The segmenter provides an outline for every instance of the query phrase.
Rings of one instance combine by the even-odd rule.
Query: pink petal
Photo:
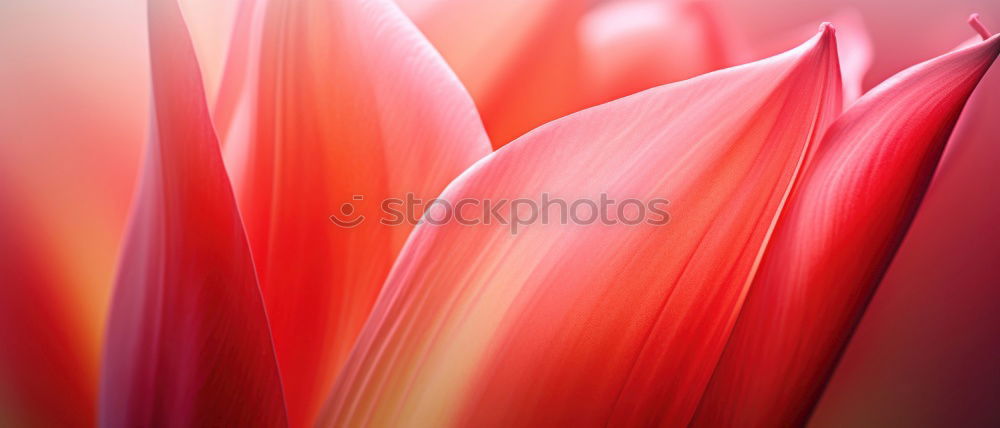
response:
[[[454,203],[464,198],[487,201],[547,195],[569,201],[606,194],[614,200],[669,198],[669,225],[535,224],[512,233],[510,224],[423,224],[410,238],[340,379],[321,423],[327,426],[461,425],[486,426],[642,424],[654,422],[683,423],[691,416],[737,314],[758,258],[795,175],[810,146],[840,110],[840,83],[832,28],[828,29],[801,47],[780,56],[650,90],[560,119],[536,130],[478,163],[449,186],[441,197]]]
[[[105,348],[101,394],[100,423],[105,426],[283,426],[287,424],[279,376],[263,305],[247,243],[206,106],[197,62],[178,7],[173,0],[151,0],[148,4],[153,82],[153,128],[115,289]]]
[[[701,404],[695,426],[723,426],[735,423],[748,426],[788,426],[805,422],[844,347],[911,222],[955,122],[966,101],[1000,50],[1000,35],[974,46],[945,55],[907,69],[868,93],[832,125],[779,222],[723,358]]]
[[[379,203],[388,198],[405,198],[408,193],[426,201],[436,197],[453,178],[489,152],[489,143],[470,96],[436,52],[407,18],[388,0],[297,1],[279,0],[251,7],[244,16],[251,24],[243,37],[250,44],[244,57],[249,71],[231,76],[243,80],[244,98],[235,101],[226,143],[227,165],[232,173],[272,326],[292,424],[297,427],[311,424],[371,309],[385,279],[412,226],[380,224]],[[347,222],[365,217],[359,226],[345,229],[330,222],[331,214]],[[346,202],[355,206],[345,212]]]

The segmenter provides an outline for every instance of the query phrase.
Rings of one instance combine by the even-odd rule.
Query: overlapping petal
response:
[[[432,200],[469,165],[489,153],[489,142],[470,96],[434,49],[397,7],[388,0],[248,1],[240,13],[230,72],[224,84],[217,116],[226,136],[227,165],[233,177],[272,327],[293,426],[310,425],[371,309],[390,268],[413,225],[381,225],[381,202],[388,198]],[[230,98],[230,90],[242,93]]]
[[[174,0],[149,1],[151,62],[153,75],[152,130],[128,234],[121,259],[107,335],[101,384],[100,423],[104,426],[287,426],[281,385],[264,307],[245,235],[204,98],[197,61],[179,9]]]
[[[781,426],[805,422],[829,375],[910,224],[955,123],[968,98],[1000,51],[1000,35],[909,68],[866,94],[831,127],[778,224],[724,356],[701,405],[694,425],[711,426],[738,424],[748,426]]]
[[[510,226],[494,222],[474,226],[425,224],[416,229],[402,252],[320,422],[327,426],[392,426],[396,424],[494,426],[683,423],[692,415],[739,310],[763,246],[798,171],[813,144],[841,108],[841,84],[832,28],[824,27],[820,34],[799,48],[776,57],[651,90],[566,117],[539,128],[480,162],[451,184],[441,197],[453,203],[470,198],[482,202],[546,196],[567,201],[596,200],[602,193],[615,200],[669,198],[669,224],[536,224],[512,234]]]

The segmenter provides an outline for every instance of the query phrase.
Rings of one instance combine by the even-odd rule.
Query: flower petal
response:
[[[845,345],[910,224],[953,127],[968,97],[1000,51],[1000,35],[977,45],[935,58],[902,72],[865,95],[831,127],[778,224],[724,356],[707,391],[694,424],[702,426],[724,426],[735,423],[748,426],[789,426],[805,422]]]
[[[737,313],[760,251],[807,150],[840,110],[840,83],[832,28],[828,28],[801,47],[780,56],[650,90],[560,119],[536,130],[481,161],[450,185],[441,198],[453,202],[469,199],[483,203],[544,195],[566,201],[595,200],[602,193],[615,200],[668,198],[670,223],[664,226],[653,215],[645,224],[533,224],[512,235],[510,224],[423,224],[410,238],[339,381],[321,423],[327,426],[453,425],[486,426],[640,424],[655,421],[682,423],[690,417]]]
[[[490,152],[489,142],[472,100],[453,73],[411,22],[388,0],[326,0],[320,1],[274,0],[250,9],[247,61],[250,73],[233,75],[233,79],[245,79],[246,98],[237,102],[226,143],[227,165],[232,172],[272,327],[292,426],[310,426],[362,326],[412,225],[381,225],[380,202],[390,198],[432,199],[468,166]],[[361,219],[357,227],[341,227],[331,222],[331,214],[346,225]]]
[[[122,256],[108,328],[101,389],[100,421],[103,426],[285,426],[287,422],[279,377],[262,300],[248,246],[207,109],[197,63],[177,4],[172,0],[152,0],[148,3],[153,84],[152,132],[128,234]]]

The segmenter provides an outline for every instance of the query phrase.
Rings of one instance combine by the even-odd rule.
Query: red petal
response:
[[[227,166],[231,167],[274,334],[292,425],[303,426],[311,424],[366,318],[399,251],[413,226],[380,225],[380,202],[388,198],[404,198],[409,192],[419,199],[430,200],[469,165],[489,153],[489,143],[470,96],[437,53],[394,4],[385,0],[298,1],[278,0],[250,10],[249,47],[244,57],[250,73],[234,75],[234,79],[246,79],[243,99],[233,104],[235,115],[226,140]],[[329,221],[332,214],[347,223],[365,217],[358,227],[342,228]],[[345,211],[345,202],[355,206]]]
[[[841,352],[911,222],[955,122],[966,101],[1000,50],[1000,35],[976,46],[944,55],[906,70],[869,92],[831,126],[810,168],[806,171],[778,225],[734,332],[699,410],[695,425],[722,426],[736,423],[748,426],[786,426],[804,423]]]
[[[658,421],[684,423],[691,415],[724,344],[765,241],[807,148],[840,110],[840,83],[832,30],[827,30],[800,48],[780,56],[650,90],[560,119],[532,132],[477,164],[449,186],[441,198],[454,202],[468,197],[482,202],[547,195],[569,201],[606,194],[614,200],[669,198],[669,225],[531,224],[512,236],[509,224],[418,226],[401,256],[338,384],[323,422],[330,426],[390,426],[398,424],[491,426],[640,424]]]
[[[198,66],[177,5],[173,0],[151,0],[148,4],[153,82],[153,129],[116,284],[109,323],[102,380],[100,423],[105,426],[285,426],[286,419],[280,382],[263,305],[246,240],[205,103]]]

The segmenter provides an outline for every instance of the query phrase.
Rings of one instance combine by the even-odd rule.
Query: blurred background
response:
[[[101,339],[115,264],[147,128],[149,75],[145,7],[142,0],[0,0],[0,219],[0,354],[0,421],[26,418],[21,413],[56,413],[52,420],[72,425],[92,425]],[[854,29],[858,16],[874,50],[864,84],[866,90],[903,68],[948,51],[976,34],[965,24],[970,12],[980,12],[987,27],[1000,31],[1000,2],[993,0],[734,0],[694,1],[697,7],[660,21],[627,14],[629,0],[509,0],[525,8],[513,16],[479,16],[475,10],[488,10],[497,0],[399,0],[402,6],[451,64],[476,99],[496,147],[550,119],[627,93],[774,53],[804,40],[820,21],[847,16],[853,21],[846,28],[833,19],[840,38]],[[812,426],[1000,426],[1000,234],[1000,176],[995,172],[1000,160],[1000,71],[994,66],[961,118],[944,160],[910,233],[870,306],[813,417]],[[181,0],[201,61],[210,101],[218,85],[238,1]],[[607,91],[558,104],[561,95],[580,92],[566,82]],[[664,56],[629,57],[629,46],[666,52]],[[636,77],[619,86],[621,73]]]

